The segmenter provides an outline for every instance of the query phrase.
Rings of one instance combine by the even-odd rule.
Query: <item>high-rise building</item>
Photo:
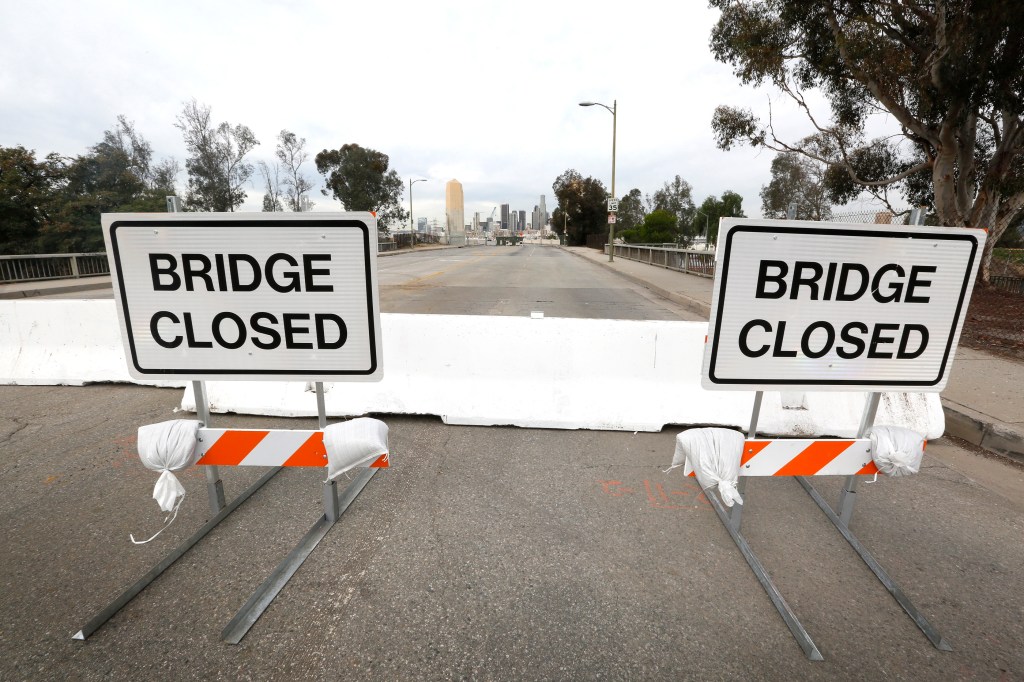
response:
[[[510,213],[509,204],[500,204],[500,211],[501,215],[500,220],[500,229],[510,229]]]
[[[549,217],[546,207],[545,200],[545,194],[540,196],[539,210],[540,224],[535,226],[538,229],[542,229],[548,223]]]
[[[472,226],[471,228],[473,232],[479,232],[481,229],[480,213],[475,211],[473,218]]]
[[[518,230],[523,231],[527,229],[526,214],[526,210],[518,210]]]
[[[465,245],[464,199],[462,184],[455,179],[451,179],[446,185],[446,209],[447,223],[446,228],[450,244]]]

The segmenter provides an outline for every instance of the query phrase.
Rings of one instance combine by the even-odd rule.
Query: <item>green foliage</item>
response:
[[[617,215],[616,232],[618,234],[633,230],[639,226],[643,221],[646,213],[643,203],[643,198],[640,190],[635,188],[620,199]]]
[[[677,174],[671,182],[665,182],[662,188],[656,191],[648,200],[650,211],[661,210],[668,211],[677,217],[680,224],[690,224],[695,209],[692,199],[692,186]]]
[[[226,122],[214,125],[211,118],[211,108],[194,100],[184,105],[182,113],[177,117],[175,127],[182,131],[186,148],[191,156],[185,161],[189,179],[184,201],[185,209],[190,211],[221,212],[233,211],[244,202],[246,195],[244,186],[254,171],[253,165],[244,161],[246,154],[259,144],[251,130],[242,124],[232,126]]]
[[[0,253],[35,253],[101,251],[104,245],[100,225],[100,214],[104,212],[152,212],[165,210],[165,196],[174,194],[174,180],[178,172],[178,164],[172,159],[154,162],[151,146],[124,116],[119,116],[114,128],[103,133],[103,139],[82,156],[70,159],[51,154],[41,161],[22,147],[0,148]]]
[[[39,253],[38,240],[40,231],[47,223],[54,208],[54,196],[63,181],[63,161],[55,154],[51,154],[44,159],[37,161],[34,151],[18,147],[0,147],[0,255]]]
[[[762,213],[765,218],[783,219],[787,217],[790,204],[796,204],[796,212],[795,219],[820,221],[829,219],[831,215],[831,203],[824,185],[826,167],[819,162],[795,153],[785,152],[777,155],[772,162],[771,171],[771,181],[761,189]]]
[[[567,235],[569,245],[586,245],[587,235],[607,233],[607,192],[601,181],[591,177],[584,178],[573,168],[562,173],[552,185],[558,204],[552,215],[551,225],[560,234],[564,228]]]
[[[707,239],[708,244],[716,242],[718,233],[720,219],[726,217],[746,217],[742,210],[742,197],[736,193],[728,190],[722,193],[721,199],[713,196],[707,197],[698,209],[699,212],[695,221],[695,225],[699,223],[699,231],[703,231],[705,224],[705,216],[707,216],[707,226],[708,230]]]
[[[718,145],[725,150],[738,143],[802,154],[829,166],[824,182],[832,200],[844,201],[864,190],[887,202],[887,189],[898,190],[910,204],[928,203],[943,225],[990,228],[981,274],[983,281],[993,245],[1024,207],[1024,74],[1023,3],[1016,0],[971,0],[967,2],[895,2],[880,0],[710,0],[722,13],[711,35],[711,50],[718,60],[732,65],[743,83],[774,86],[805,112],[816,134],[797,142],[780,140],[770,122],[763,123],[749,110],[723,106],[717,108],[712,123]],[[868,121],[879,112],[893,121],[894,135],[869,140],[866,135]],[[818,88],[828,99],[831,121],[813,110],[804,92]]]
[[[620,236],[628,243],[641,243],[645,244],[658,243],[678,243],[681,236],[678,217],[672,212],[662,209],[656,209],[645,216],[643,222],[636,228],[623,231]]]
[[[325,149],[315,156],[316,167],[325,179],[327,187],[335,198],[341,202],[346,211],[376,211],[379,229],[386,234],[391,225],[400,225],[408,220],[408,214],[402,207],[400,202],[404,187],[402,180],[394,170],[389,170],[389,156],[380,152],[351,142],[336,150]],[[326,188],[322,194],[329,194]]]

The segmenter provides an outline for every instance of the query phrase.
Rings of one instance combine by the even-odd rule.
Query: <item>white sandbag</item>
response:
[[[672,468],[685,463],[684,475],[694,472],[702,489],[706,491],[717,485],[722,502],[729,508],[735,503],[743,504],[743,500],[736,488],[738,480],[740,463],[745,439],[743,434],[734,430],[722,428],[700,428],[686,430],[677,436]]]
[[[383,421],[370,418],[357,418],[348,421],[330,425],[325,428],[323,438],[328,460],[328,480],[333,480],[348,470],[361,465],[368,465],[381,456],[388,453],[388,427]]]
[[[163,511],[168,512],[173,509],[178,498],[185,494],[184,488],[172,472],[181,470],[195,463],[197,459],[196,446],[196,437],[200,422],[180,419],[143,426],[138,429],[138,449],[141,461],[149,470],[162,472],[155,486],[153,496]]]
[[[867,434],[871,441],[871,453],[873,461],[881,472],[891,476],[900,476],[914,474],[919,472],[924,450],[924,438],[921,434],[906,428],[894,426],[873,426]]]

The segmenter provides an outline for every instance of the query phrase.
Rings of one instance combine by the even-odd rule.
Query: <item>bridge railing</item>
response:
[[[687,249],[681,249],[667,245],[663,246],[628,244],[615,244],[615,257],[638,261],[704,277],[714,277],[715,269],[715,253],[710,251]],[[607,244],[604,250],[607,254]]]
[[[108,263],[105,252],[92,253],[46,254],[0,256],[0,283],[10,283],[28,281],[100,276],[109,274]]]

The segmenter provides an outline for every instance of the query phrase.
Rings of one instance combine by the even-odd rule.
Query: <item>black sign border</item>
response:
[[[179,219],[171,220],[160,218],[149,220],[130,219],[115,220],[110,224],[109,233],[121,298],[120,304],[129,345],[130,361],[140,375],[156,377],[181,376],[189,377],[230,376],[274,377],[279,376],[313,379],[321,377],[369,376],[374,374],[378,369],[375,322],[377,315],[373,305],[373,292],[371,284],[371,257],[368,225],[362,221],[351,219],[258,220],[248,219],[229,220],[193,219]],[[168,229],[183,227],[239,228],[292,228],[296,227],[355,228],[362,232],[368,318],[369,344],[371,360],[369,368],[365,370],[309,370],[299,369],[277,370],[229,369],[223,370],[178,368],[156,369],[144,369],[139,363],[132,329],[117,237],[117,228],[139,226]]]
[[[978,247],[978,240],[970,234],[931,233],[925,230],[901,232],[883,229],[854,229],[811,227],[750,225],[742,224],[730,229],[727,236],[722,263],[722,277],[720,285],[715,291],[717,298],[716,323],[712,339],[711,357],[706,378],[715,385],[816,386],[856,387],[861,386],[928,387],[936,386],[942,381],[951,352],[956,332],[962,325],[961,317]],[[949,241],[968,241],[971,246],[969,259],[938,375],[934,380],[916,380],[898,381],[887,379],[882,381],[855,379],[840,380],[832,379],[813,380],[801,379],[764,379],[718,378],[715,374],[725,296],[733,238],[737,233],[771,233],[833,235],[906,239],[931,239]]]

